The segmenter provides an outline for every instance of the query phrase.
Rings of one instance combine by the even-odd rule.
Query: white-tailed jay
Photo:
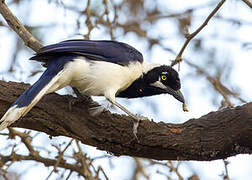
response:
[[[44,66],[47,68],[40,78],[17,99],[6,112],[0,121],[0,130],[5,128],[22,117],[32,109],[44,95],[58,90],[68,85],[77,89],[82,94],[88,96],[103,96],[114,105],[118,107],[134,119],[134,133],[136,136],[138,122],[142,119],[129,111],[123,106],[116,101],[116,97],[129,98],[135,98],[156,95],[166,93],[171,95],[184,104],[184,98],[180,90],[181,86],[178,73],[171,66],[150,63],[143,60],[143,56],[139,51],[127,44],[121,42],[105,40],[96,41],[90,40],[77,39],[65,41],[55,44],[46,46],[40,49],[36,55],[30,59],[44,62]],[[184,110],[187,110],[185,106]]]

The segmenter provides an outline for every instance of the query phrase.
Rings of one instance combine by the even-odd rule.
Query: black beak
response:
[[[178,90],[176,91],[169,87],[167,87],[167,90],[166,88],[168,94],[172,95],[174,98],[183,103],[185,103],[184,97],[180,90]]]

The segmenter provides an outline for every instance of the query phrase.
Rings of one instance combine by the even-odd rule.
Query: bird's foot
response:
[[[89,113],[91,116],[95,116],[99,115],[104,112],[108,110],[104,107],[105,106],[100,105],[93,107],[89,108]]]
[[[148,118],[141,116],[136,115],[133,120],[133,133],[137,141],[139,142],[139,140],[137,136],[137,131],[140,121],[147,120],[148,120]]]
[[[73,88],[74,91],[77,97],[77,98],[72,99],[70,100],[69,101],[68,105],[69,111],[72,111],[72,107],[77,104],[82,103],[89,103],[93,102],[91,97],[89,96],[83,95],[75,88]]]
[[[85,102],[86,101],[81,98],[73,98],[75,99],[70,99],[68,103],[68,108],[71,113],[73,106],[80,103]]]

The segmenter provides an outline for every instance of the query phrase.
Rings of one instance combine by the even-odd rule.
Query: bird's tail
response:
[[[58,68],[48,66],[47,70],[41,76],[38,81],[29,88],[14,102],[1,119],[0,122],[0,131],[4,129],[25,115],[30,111],[32,107],[36,105],[41,98],[46,94],[54,91],[58,89],[59,89],[60,85],[62,85],[58,82],[65,78],[60,78],[64,75],[64,71],[63,67],[56,67]]]

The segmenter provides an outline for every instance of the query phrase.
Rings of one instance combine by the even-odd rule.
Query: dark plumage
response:
[[[17,107],[23,107],[28,106],[37,95],[57,74],[59,72],[63,69],[65,64],[72,60],[75,57],[73,56],[65,56],[61,57],[58,57],[54,59],[55,60],[49,62],[49,66],[39,79],[38,81],[37,81],[18,98],[11,106],[13,106],[17,105]]]
[[[117,97],[130,98],[136,98],[140,97],[151,96],[161,94],[168,93],[167,90],[156,87],[151,85],[152,84],[159,80],[159,77],[163,83],[163,84],[168,86],[175,91],[179,90],[181,87],[180,80],[178,74],[172,67],[164,65],[162,65],[154,68],[146,73],[145,73],[137,79],[126,89],[120,92],[117,96]],[[174,93],[170,95],[172,95],[177,99],[182,102],[184,103],[184,99],[180,97],[179,96],[178,94]],[[165,76],[166,77],[162,77],[166,80],[162,80],[161,76]]]
[[[127,65],[133,61],[143,62],[143,57],[141,53],[133,47],[127,44],[121,42],[106,40],[98,40],[94,41],[90,40],[77,39],[75,40],[70,40],[64,41],[59,43],[46,46],[40,49],[36,55],[31,58],[33,60],[41,61],[46,63],[54,57],[62,56],[67,55],[83,56],[91,60],[99,61],[103,61],[110,62],[122,65]]]

